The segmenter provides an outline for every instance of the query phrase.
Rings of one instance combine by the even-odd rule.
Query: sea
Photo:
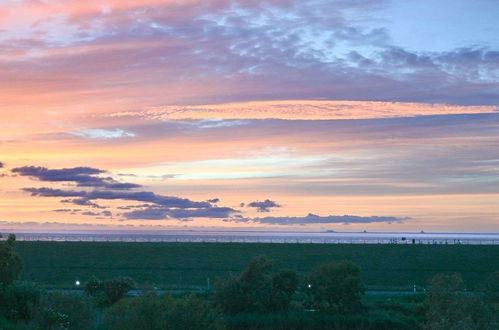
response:
[[[346,232],[326,231],[322,232],[258,231],[185,230],[137,231],[122,231],[118,230],[108,231],[89,231],[79,230],[77,231],[37,232],[19,231],[15,233],[18,241],[56,241],[87,242],[198,242],[215,243],[219,242],[230,243],[289,243],[334,244],[461,244],[484,245],[499,245],[499,233],[488,233],[410,232]]]

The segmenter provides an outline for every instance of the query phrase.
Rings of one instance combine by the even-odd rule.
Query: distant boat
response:
[[[334,230],[327,230],[324,232],[331,233],[336,233],[336,231]]]

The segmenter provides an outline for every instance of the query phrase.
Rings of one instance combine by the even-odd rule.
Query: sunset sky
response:
[[[298,0],[176,0],[0,0],[0,230],[13,229],[44,230],[75,229],[262,229],[283,230],[499,232],[499,4],[497,0]]]

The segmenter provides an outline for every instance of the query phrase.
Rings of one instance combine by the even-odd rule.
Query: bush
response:
[[[19,328],[16,325],[16,324],[11,321],[0,316],[0,329],[5,330],[15,330]]]
[[[298,287],[299,281],[298,275],[293,271],[285,270],[277,273],[273,276],[272,281],[272,287],[270,299],[269,304],[269,311],[279,311],[288,309],[293,295]]]
[[[64,294],[58,293],[52,293],[42,297],[37,311],[34,318],[35,322],[45,329],[56,328],[81,329],[83,330],[92,328],[96,320],[96,310],[92,299],[87,296],[83,295]]]
[[[229,279],[217,285],[214,299],[216,304],[226,313],[231,314],[235,314],[243,312],[265,312],[282,310],[288,308],[292,296],[295,291],[298,284],[298,277],[295,272],[289,271],[282,271],[275,274],[272,270],[272,265],[269,259],[264,256],[260,256],[252,260],[244,270],[237,276]]]
[[[307,282],[305,288],[313,300],[315,308],[343,313],[358,312],[361,308],[360,298],[364,291],[359,275],[360,271],[359,267],[348,261],[343,261],[336,263],[329,263],[323,264],[318,267],[311,273]]]
[[[132,289],[135,285],[132,279],[124,277],[125,278],[117,278],[105,281],[101,281],[94,277],[93,277],[85,284],[85,292],[89,295],[95,298],[99,306],[104,307],[108,307],[112,305],[124,297],[128,291]]]
[[[16,281],[9,285],[4,291],[2,295],[2,308],[7,317],[16,320],[28,320],[32,318],[35,310],[38,306],[41,295],[41,291],[35,283],[22,281]]]
[[[105,323],[109,329],[120,329],[124,330],[131,329],[149,329],[153,330],[158,329],[165,329],[162,326],[165,322],[163,314],[164,310],[170,308],[170,304],[166,299],[153,294],[148,294],[137,297],[124,299],[112,306],[106,311],[105,318]]]
[[[495,329],[499,328],[498,311],[491,305],[487,305],[480,296],[465,292],[464,282],[460,276],[456,274],[451,275],[443,274],[439,274],[430,280],[427,297],[427,303],[428,307],[427,316],[427,323],[423,326],[427,329],[437,330],[442,329],[448,330],[455,329]]]
[[[10,234],[7,241],[0,241],[0,289],[4,288],[15,280],[19,278],[22,268],[22,263],[21,259],[14,249],[15,243],[15,235]]]
[[[354,330],[401,330],[405,329],[410,330],[419,328],[416,320],[393,312],[378,312],[366,314],[353,314],[345,315],[337,314],[333,315],[328,313],[318,312],[296,311],[290,312],[281,312],[262,314],[241,314],[226,316],[227,329],[232,330],[306,330],[346,330],[350,329]]]
[[[173,308],[166,312],[166,320],[169,325],[168,329],[177,330],[187,329],[194,330],[212,330],[223,329],[225,328],[222,316],[218,311],[211,306],[210,302],[204,299],[193,296],[186,296],[174,300]]]
[[[489,301],[495,303],[499,303],[499,271],[495,271],[486,278],[484,285],[484,290]]]
[[[203,330],[209,330],[224,329],[223,322],[221,315],[210,305],[209,301],[191,296],[187,296],[179,298],[174,298],[168,295],[161,297],[154,294],[150,294],[122,300],[107,310],[105,316],[106,326],[110,329],[122,330],[143,329],[166,329],[177,330],[187,329],[194,330],[198,329]]]

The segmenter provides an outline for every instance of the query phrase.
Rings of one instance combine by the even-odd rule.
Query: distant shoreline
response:
[[[76,231],[52,232],[14,232],[19,241],[55,241],[100,242],[169,242],[244,243],[300,243],[345,244],[456,244],[479,245],[499,245],[499,234],[493,233],[436,233],[414,232],[313,232],[239,231],[219,231],[173,230],[171,231]]]

